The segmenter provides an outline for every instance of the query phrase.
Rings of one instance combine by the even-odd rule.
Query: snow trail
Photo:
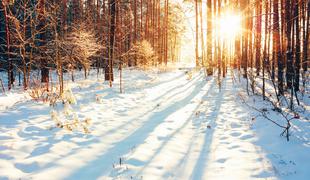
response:
[[[274,174],[272,167],[262,150],[254,144],[255,139],[255,135],[253,131],[249,126],[249,117],[247,112],[248,110],[243,108],[241,104],[238,103],[238,96],[237,94],[240,89],[234,84],[230,74],[225,80],[223,88],[221,92],[222,99],[218,108],[217,111],[216,125],[209,151],[201,154],[207,154],[208,157],[207,164],[205,160],[201,173],[193,173],[193,179],[261,179],[277,179]]]
[[[153,131],[147,139],[145,143],[136,147],[134,151],[125,156],[128,170],[125,175],[119,172],[119,169],[112,171],[111,176],[117,175],[124,178],[131,176],[131,177],[147,179],[239,179],[276,179],[273,173],[270,165],[261,150],[253,144],[254,136],[246,121],[247,113],[236,101],[237,91],[230,76],[223,80],[222,88],[219,92],[214,78],[208,83],[202,87],[199,94],[195,96],[190,104],[183,104],[183,108],[172,114],[172,120],[168,119]]]
[[[65,132],[64,130],[46,130],[48,123],[52,123],[49,119],[49,106],[40,103],[26,102],[16,105],[13,111],[0,112],[1,133],[11,135],[10,139],[4,137],[0,139],[1,156],[0,163],[0,178],[51,179],[95,179],[212,179],[276,179],[270,164],[263,150],[254,145],[256,137],[249,125],[247,109],[243,108],[237,101],[238,86],[233,84],[231,75],[223,79],[221,92],[218,88],[216,78],[212,77],[206,78],[201,71],[194,73],[190,80],[183,69],[175,72],[164,73],[156,78],[148,78],[140,74],[125,80],[125,94],[119,94],[116,87],[112,89],[103,89],[101,82],[87,80],[80,83],[88,86],[81,88],[78,84],[74,86],[73,91],[76,95],[78,104],[73,107],[80,117],[92,117],[93,121],[92,135],[85,135]],[[98,95],[101,99],[100,103],[94,101]],[[135,78],[139,84],[129,81]]]

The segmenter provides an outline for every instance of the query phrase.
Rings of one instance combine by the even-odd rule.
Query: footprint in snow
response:
[[[37,169],[39,169],[39,166],[37,162],[33,162],[29,164],[23,163],[17,163],[16,162],[15,167],[22,171],[26,173],[30,173],[36,170]]]
[[[238,137],[242,134],[238,132],[234,132],[230,134],[231,136]]]
[[[167,139],[167,137],[163,136],[157,136],[157,139],[160,141],[162,141]]]
[[[240,128],[242,126],[239,124],[235,123],[231,123],[231,128]]]
[[[8,136],[4,135],[3,137],[1,134],[0,139],[0,140],[4,140],[13,139],[13,137]]]
[[[228,142],[224,141],[226,142],[222,142],[219,144],[230,144],[230,142]]]
[[[41,155],[49,152],[51,147],[52,147],[52,144],[47,144],[49,145],[45,145],[37,147],[31,152],[29,157],[28,158]]]
[[[157,166],[156,168],[160,170],[164,169],[163,168],[162,166]]]
[[[225,136],[223,137],[221,137],[220,140],[225,140],[229,138]]]
[[[253,138],[254,136],[250,134],[246,135],[241,136],[241,138],[239,139],[246,140]]]
[[[238,145],[234,145],[230,147],[228,148],[230,149],[235,149],[241,147]]]
[[[4,154],[0,154],[0,159],[3,160],[10,160],[14,159],[12,156]],[[1,179],[1,178],[0,177],[0,179]]]
[[[228,160],[226,158],[222,158],[217,160],[216,161],[216,162],[220,163],[224,163]]]

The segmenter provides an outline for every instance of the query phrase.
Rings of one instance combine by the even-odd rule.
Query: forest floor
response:
[[[128,179],[196,179],[223,179],[236,180],[259,179],[296,179],[305,180],[310,177],[310,151],[309,98],[302,101],[305,109],[300,118],[293,122],[292,137],[288,143],[284,137],[279,136],[281,130],[273,124],[262,118],[254,118],[257,114],[242,103],[239,98],[240,94],[245,93],[242,82],[234,79],[230,71],[222,82],[220,91],[215,77],[206,78],[203,72],[189,69],[176,69],[168,72],[131,70],[127,69],[124,73],[124,93],[119,93],[119,83],[115,81],[114,87],[110,88],[92,72],[89,78],[85,80],[80,79],[75,83],[65,83],[71,89],[76,99],[76,104],[72,105],[70,111],[75,112],[80,119],[91,118],[90,133],[86,134],[82,131],[76,130],[71,131],[56,127],[49,112],[53,109],[48,103],[32,101],[26,93],[15,91],[0,96],[0,179]],[[58,103],[57,111],[61,112],[62,105]],[[66,117],[59,112],[60,119]],[[281,117],[274,114],[270,114],[274,117]],[[248,98],[249,103],[253,100]]]

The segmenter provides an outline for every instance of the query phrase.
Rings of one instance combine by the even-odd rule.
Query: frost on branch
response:
[[[68,36],[66,39],[66,50],[67,52],[66,57],[67,63],[72,65],[73,66],[81,65],[85,70],[89,69],[91,65],[91,57],[95,56],[98,51],[100,50],[101,46],[97,41],[98,41],[93,30],[89,29],[85,23],[81,23],[81,24],[75,26],[72,31]]]
[[[157,57],[153,48],[150,43],[146,40],[142,40],[144,41],[137,42],[130,51],[126,54],[125,53],[126,59],[136,59],[138,67],[139,66],[145,68],[152,65],[155,65],[155,63],[157,59]]]

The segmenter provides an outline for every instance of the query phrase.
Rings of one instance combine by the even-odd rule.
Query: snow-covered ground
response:
[[[10,110],[9,109],[9,108],[20,102],[22,102],[29,99],[30,98],[28,94],[26,92],[16,91],[12,90],[11,92],[7,92],[4,94],[0,94],[0,111]]]
[[[242,104],[239,98],[239,93],[244,91],[240,84],[232,79],[231,73],[223,80],[221,90],[219,90],[216,79],[212,77],[206,78],[203,71],[191,71],[187,73],[188,69],[176,69],[167,72],[131,70],[127,69],[123,73],[124,93],[119,94],[119,83],[116,76],[114,87],[110,89],[94,71],[86,81],[81,79],[74,83],[66,83],[66,87],[71,87],[77,101],[71,110],[75,112],[79,119],[92,118],[89,135],[77,130],[72,132],[64,129],[56,128],[50,114],[51,108],[48,103],[31,101],[26,93],[16,92],[0,96],[0,179],[143,179],[227,179],[232,180],[263,179],[306,180],[310,178],[309,113],[309,104],[305,104],[306,109],[304,116],[294,122],[294,133],[290,142],[279,136],[281,131],[271,123],[263,119],[258,118],[254,121],[255,112]]]

